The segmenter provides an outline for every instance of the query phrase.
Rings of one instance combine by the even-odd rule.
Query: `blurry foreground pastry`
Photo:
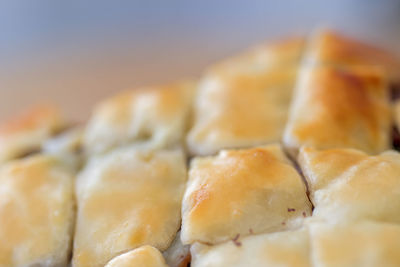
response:
[[[78,267],[103,266],[116,255],[143,245],[150,245],[162,251],[166,250],[172,242],[180,226],[181,215],[180,217],[181,202],[186,180],[186,172],[185,161],[182,151],[178,149],[174,150],[153,152],[138,150],[134,147],[124,147],[102,156],[92,158],[78,177],[76,190],[78,210],[74,244],[73,261],[73,266]]]
[[[0,267],[35,266],[67,266],[70,254],[74,216],[73,177],[68,169],[54,157],[40,155],[10,162],[0,167]]]

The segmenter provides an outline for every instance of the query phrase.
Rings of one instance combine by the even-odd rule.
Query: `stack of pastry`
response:
[[[400,266],[400,154],[393,149],[393,133],[395,125],[400,126],[400,104],[390,97],[391,91],[400,81],[400,63],[393,55],[374,47],[330,31],[318,31],[309,38],[293,38],[274,43],[264,44],[208,68],[198,81],[180,81],[161,86],[144,87],[121,93],[98,104],[86,125],[73,125],[64,119],[54,107],[40,107],[4,123],[0,129],[0,266],[68,266],[85,267],[168,266],[172,267],[305,266],[384,266]]]

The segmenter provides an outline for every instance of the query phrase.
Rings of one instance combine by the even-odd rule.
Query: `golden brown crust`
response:
[[[72,231],[74,218],[73,181],[72,175],[62,167],[59,164],[55,158],[47,156],[35,156],[30,158],[11,162],[1,166],[0,174],[0,266],[66,266],[71,247]]]
[[[330,30],[321,30],[316,33],[311,42],[306,60],[322,64],[332,64],[344,67],[365,66],[371,65],[380,66],[389,74],[390,79],[394,82],[400,82],[400,59],[391,53],[349,37]]]
[[[236,148],[253,146],[268,143],[280,141],[287,116],[291,95],[292,87],[296,74],[295,68],[261,73],[237,75],[234,77],[210,75],[204,79],[199,88],[198,97],[195,106],[195,114],[194,125],[188,134],[187,141],[191,154],[200,155],[211,155],[224,148]]]
[[[310,197],[315,207],[312,217],[331,222],[352,222],[367,219],[386,222],[400,223],[400,216],[397,210],[400,210],[400,179],[398,174],[400,173],[400,154],[393,151],[388,151],[376,156],[370,156],[357,150],[349,149],[340,149],[321,151],[311,148],[303,148],[300,153],[299,159],[300,166],[309,185],[310,191]]]
[[[0,162],[8,160],[22,156],[32,151],[40,148],[42,143],[64,127],[66,126],[66,122],[62,117],[58,109],[52,106],[42,105],[33,108],[20,115],[5,122],[0,125]]]
[[[309,147],[303,147],[300,151],[298,161],[308,182],[309,189],[314,192],[328,185],[333,180],[340,175],[367,158],[367,156],[364,152],[352,149],[339,149],[319,150]],[[314,169],[318,170],[318,174],[315,174],[310,170]]]
[[[182,204],[182,240],[184,244],[192,243],[196,241],[211,244],[222,242],[236,237],[257,233],[269,232],[298,226],[304,217],[311,213],[311,207],[306,195],[306,189],[299,175],[284,154],[278,144],[269,146],[243,150],[232,150],[222,151],[216,157],[196,158],[190,163],[189,180]]]
[[[185,81],[165,85],[142,88],[124,92],[108,99],[98,105],[89,121],[84,138],[84,145],[89,154],[94,154],[101,153],[120,146],[138,143],[143,143],[155,148],[162,148],[179,144],[182,142],[183,136],[187,127],[187,122],[194,89],[194,82]]]
[[[355,68],[350,71],[330,66],[304,66],[296,88],[295,94],[284,136],[284,143],[292,154],[296,154],[299,147],[303,145],[313,146],[319,148],[351,147],[363,150],[369,153],[378,153],[389,148],[391,127],[391,115],[389,103],[388,89],[384,75],[379,68]]]
[[[139,150],[134,147],[128,147],[117,150],[98,158],[93,158],[78,177],[76,189],[77,193],[78,209],[74,246],[73,265],[77,267],[102,266],[108,261],[122,252],[144,245],[151,245],[162,251],[168,248],[173,240],[179,228],[181,202],[186,179],[186,171],[183,153],[179,150],[150,152]]]
[[[194,155],[211,155],[222,149],[247,147],[280,141],[287,118],[288,107],[291,100],[292,90],[297,73],[297,67],[303,47],[303,39],[297,38],[279,43],[261,46],[236,57],[224,61],[209,68],[199,85],[197,97],[194,106],[194,121],[193,126],[188,135],[187,140],[189,151]]]

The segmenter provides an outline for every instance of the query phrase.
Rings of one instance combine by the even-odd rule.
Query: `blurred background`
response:
[[[190,1],[179,0],[159,1],[57,1],[51,0],[39,1],[0,0],[0,120],[37,103],[50,102],[60,105],[71,118],[81,121],[86,119],[95,103],[101,99],[121,90],[171,81],[184,77],[197,77],[207,65],[264,40],[270,40],[294,34],[306,34],[319,26],[330,27],[389,49],[400,55],[400,0],[284,0],[224,1],[212,0]]]

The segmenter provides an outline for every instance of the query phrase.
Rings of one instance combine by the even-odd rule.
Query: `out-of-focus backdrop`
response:
[[[42,0],[34,1],[6,0],[0,2],[0,120],[36,103],[53,102],[61,106],[70,117],[79,120],[86,119],[92,107],[97,101],[118,91],[142,85],[162,83],[184,77],[197,77],[208,64],[259,42],[295,34],[304,34],[319,26],[331,27],[387,48],[400,55],[400,0],[258,0],[253,1],[217,0],[188,1],[183,0],[155,1],[64,1]]]

